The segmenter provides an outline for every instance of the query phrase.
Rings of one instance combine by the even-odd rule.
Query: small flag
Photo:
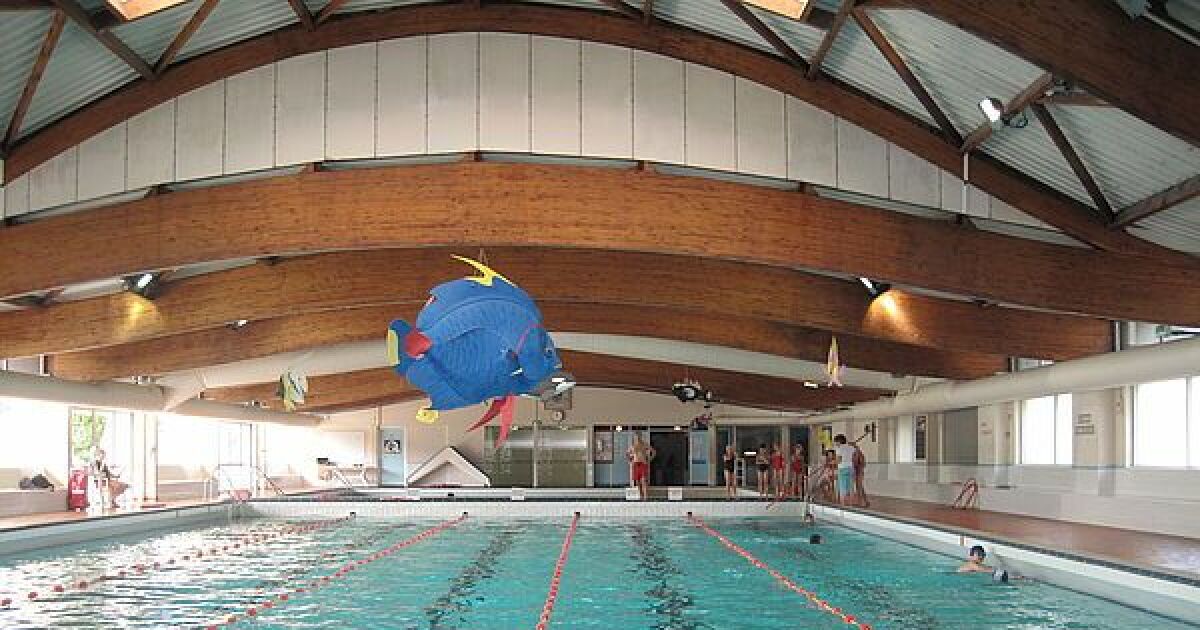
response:
[[[842,368],[838,352],[838,344],[836,338],[832,336],[826,365],[827,385],[842,387],[841,378]]]

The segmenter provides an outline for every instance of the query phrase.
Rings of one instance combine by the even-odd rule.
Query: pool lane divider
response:
[[[288,601],[295,595],[301,595],[330,585],[334,580],[343,579],[350,573],[371,563],[377,561],[438,534],[465,521],[468,517],[468,512],[463,512],[459,517],[443,522],[409,538],[374,552],[368,555],[349,562],[334,572],[315,579],[306,586],[298,586],[290,592],[281,593],[273,598],[246,608],[242,616],[231,614],[218,621],[204,625],[205,630],[216,630],[222,626],[232,626],[243,619],[251,619],[257,616],[260,611],[271,609]]]
[[[562,574],[567,561],[580,516],[580,512],[575,512],[565,537],[556,563],[543,609],[535,630],[547,630],[558,596]]]
[[[850,626],[864,630],[871,630],[871,626],[864,622],[834,606],[811,591],[797,584],[782,573],[763,562],[722,534],[709,526],[688,511],[687,517],[688,521],[719,541],[728,549],[744,558],[756,567],[765,571],[788,589],[805,597],[819,609],[838,618]]]
[[[197,560],[268,543],[276,539],[292,534],[302,534],[321,530],[347,522],[351,517],[338,518],[287,526],[268,534],[256,533],[241,536],[234,540],[215,545],[207,549],[196,549],[185,551],[177,557],[171,557],[116,567],[95,578],[77,580],[67,584],[55,584],[43,591],[31,590],[26,593],[24,602],[44,601],[49,597],[66,593],[67,591],[78,592],[86,590],[103,582],[123,579],[131,575],[143,575],[154,570],[176,566],[181,561]],[[2,597],[0,601],[0,610],[7,609],[13,606],[15,602],[12,597]]]

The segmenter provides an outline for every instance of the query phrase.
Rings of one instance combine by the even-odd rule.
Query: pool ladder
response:
[[[963,483],[963,487],[958,496],[950,506],[955,509],[978,509],[979,495],[979,486],[975,478],[970,478]]]

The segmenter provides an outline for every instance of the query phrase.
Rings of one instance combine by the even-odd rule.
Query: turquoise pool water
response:
[[[0,595],[15,601],[0,613],[1,628],[147,628],[204,627],[237,614],[236,628],[533,628],[537,622],[568,522],[481,521],[472,519],[362,565],[314,590],[298,593],[294,590],[433,526],[438,521],[402,522],[359,519],[313,531],[288,533],[259,543],[249,536],[278,534],[287,525],[281,521],[254,520],[0,557]],[[783,574],[875,628],[1184,628],[1193,626],[1041,583],[992,584],[988,575],[954,575],[958,560],[835,526],[802,527],[789,519],[709,520],[710,525]],[[581,520],[563,576],[551,628],[848,628],[845,623],[821,610],[686,521],[593,521]],[[147,570],[76,589],[74,583],[139,563]],[[196,549],[219,549],[216,556],[181,560]],[[814,531],[825,538],[823,545],[807,544]],[[62,594],[52,592],[53,584],[69,585]],[[39,591],[38,600],[27,601],[28,591]],[[235,541],[246,546],[219,551]]]

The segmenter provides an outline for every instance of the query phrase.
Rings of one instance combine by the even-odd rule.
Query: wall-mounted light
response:
[[[161,287],[161,274],[147,272],[134,276],[126,277],[124,280],[125,289],[147,299],[154,299],[158,294]]]
[[[805,388],[816,389],[820,387],[817,383],[810,381],[804,381],[803,385]]]
[[[1028,119],[1024,112],[1006,112],[1004,104],[998,99],[991,96],[983,99],[978,103],[978,107],[984,115],[989,125],[995,130],[1003,127],[1022,128],[1028,125]]]
[[[230,327],[235,330],[240,329],[244,327],[249,323],[249,319],[238,319],[230,324]]]
[[[858,280],[865,288],[872,299],[873,299],[887,292],[890,288],[890,284],[874,281],[865,277],[859,277]]]

